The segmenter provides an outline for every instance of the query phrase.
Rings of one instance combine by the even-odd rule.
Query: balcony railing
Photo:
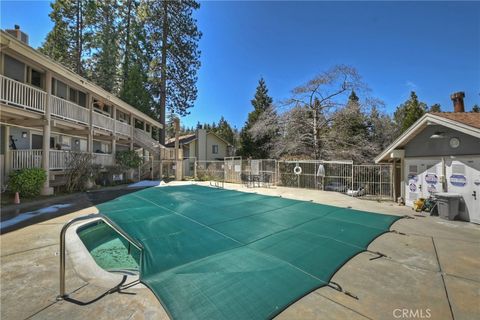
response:
[[[85,124],[89,124],[89,110],[74,103],[55,96],[51,96],[51,110],[52,114],[61,118],[78,122]]]
[[[96,112],[93,112],[93,126],[98,128],[100,129],[104,129],[113,132],[114,128],[114,119],[103,115]]]
[[[117,120],[116,119],[116,123],[115,128],[116,132],[124,135],[129,136],[131,135],[131,127],[130,125]]]
[[[27,168],[40,168],[42,165],[42,150],[32,149],[25,150],[10,150],[10,160],[12,170],[17,170]]]
[[[49,166],[51,170],[59,170],[66,169],[68,166],[71,160],[73,152],[69,151],[61,150],[50,150],[49,155]]]
[[[42,150],[32,149],[27,149],[25,150],[10,150],[10,161],[12,170],[18,170],[28,168],[42,168]],[[49,170],[64,170],[68,168],[74,154],[80,152],[61,150],[49,150]],[[101,165],[102,166],[109,166],[114,164],[114,156],[110,154],[103,154],[93,153],[92,163]]]
[[[135,127],[134,134],[134,138],[142,144],[144,145],[144,147],[152,148],[159,144],[159,142],[153,139],[150,134],[140,129],[136,128]]]
[[[39,89],[24,83],[14,80],[3,75],[0,75],[0,101],[6,104],[43,113],[45,113],[47,102],[47,93]],[[51,114],[55,117],[88,125],[90,121],[90,110],[86,108],[64,99],[55,96],[51,96],[49,102],[51,109]],[[97,112],[93,112],[92,122],[94,127],[112,132],[116,129],[116,132],[126,136],[131,136],[131,126]],[[146,146],[154,146],[157,142],[151,138],[150,134],[139,129],[134,132],[135,137]]]
[[[2,75],[0,75],[1,83],[0,97],[0,101],[9,104],[36,111],[43,113],[45,112],[46,96],[46,92],[15,80],[9,78]]]

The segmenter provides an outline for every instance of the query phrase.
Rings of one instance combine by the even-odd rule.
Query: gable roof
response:
[[[428,113],[424,115],[411,126],[403,133],[380,154],[374,159],[376,164],[383,160],[388,159],[391,152],[396,149],[405,146],[410,141],[428,125],[440,125],[475,137],[480,139],[480,113],[460,113],[438,112],[433,113]]]
[[[179,145],[186,145],[198,139],[196,135],[196,133],[192,134],[190,134],[179,136]],[[227,141],[215,133],[213,132],[208,132],[205,134],[209,135],[213,135],[223,142],[228,146],[232,145]],[[168,139],[165,145],[165,146],[170,147],[174,147],[175,143],[175,138],[172,138]]]
[[[179,144],[181,145],[188,144],[193,141],[197,139],[196,136],[196,134],[189,134],[185,135],[179,136]],[[175,138],[171,138],[167,140],[165,145],[168,147],[170,147],[174,146],[175,142]]]
[[[441,117],[458,122],[480,129],[480,113],[476,112],[434,112],[430,114]]]

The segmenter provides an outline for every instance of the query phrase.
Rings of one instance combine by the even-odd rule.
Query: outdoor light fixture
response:
[[[430,139],[441,139],[445,138],[444,133],[445,132],[440,132],[439,131],[435,132],[432,136],[431,134]]]
[[[22,138],[27,138],[27,132],[22,132]]]

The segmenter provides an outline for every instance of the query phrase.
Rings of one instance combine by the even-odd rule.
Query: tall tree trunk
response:
[[[132,0],[128,0],[127,19],[126,31],[125,48],[125,56],[123,68],[123,88],[125,88],[125,83],[128,76],[129,62],[130,42],[130,36],[131,18]]]
[[[167,45],[169,29],[168,18],[168,1],[162,1],[163,5],[163,21],[162,40],[161,55],[162,53],[161,62],[161,70],[160,93],[160,123],[163,123],[164,129],[160,131],[160,141],[163,145],[165,142],[165,120],[166,98],[166,91],[167,61],[167,55],[168,43]]]
[[[83,23],[82,18],[83,20],[82,10],[83,12],[82,4],[82,0],[77,0],[76,25],[76,64],[75,68],[76,72],[80,75],[82,75],[82,64],[81,62],[82,54],[83,38],[82,40],[83,28]]]

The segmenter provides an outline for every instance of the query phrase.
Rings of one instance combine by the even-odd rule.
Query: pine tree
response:
[[[117,44],[118,40],[118,22],[116,18],[118,15],[118,6],[116,0],[105,0],[97,3],[96,17],[95,34],[92,38],[95,51],[92,58],[92,69],[90,77],[95,83],[111,93],[117,90],[118,54],[119,52]]]
[[[166,134],[166,138],[169,139],[175,137],[175,120],[177,117],[174,112],[170,110],[168,114],[167,120],[165,128]]]
[[[120,90],[119,95],[121,99],[145,113],[154,118],[159,118],[159,113],[154,107],[154,101],[149,78],[150,65],[149,65],[152,53],[152,49],[147,40],[146,29],[143,27],[145,16],[144,12],[140,12],[140,4],[138,0],[122,0],[119,9],[119,14],[121,18],[118,28],[119,48],[119,59],[121,66],[117,72],[122,75],[122,81],[119,82]]]
[[[51,4],[52,11],[49,15],[54,24],[53,30],[49,32],[45,41],[40,49],[43,53],[79,74],[83,76],[84,72],[85,57],[88,56],[91,46],[92,36],[92,29],[96,8],[96,2],[93,0],[57,0]]]
[[[371,155],[366,150],[366,144],[370,143],[368,135],[369,134],[368,129],[367,117],[362,111],[360,102],[358,97],[354,91],[352,91],[347,102],[345,107],[337,111],[333,118],[333,120],[330,131],[330,140],[329,157],[339,159],[351,159],[355,162],[360,163],[364,162]]]
[[[397,125],[400,134],[407,130],[409,127],[425,114],[427,107],[425,103],[419,101],[416,92],[412,91],[409,99],[399,106],[397,108],[394,114],[394,120]]]
[[[471,112],[475,112],[476,113],[480,112],[480,106],[479,108],[478,104],[475,104],[472,108]]]
[[[249,131],[255,123],[268,108],[271,107],[273,100],[268,94],[268,90],[265,82],[262,77],[259,81],[254,98],[251,101],[254,110],[248,114],[248,118],[240,133],[240,140],[241,146],[239,152],[239,154],[243,156],[261,159],[262,158],[268,158],[269,151],[265,149],[265,145],[269,143],[271,137],[267,135],[267,136],[253,138],[251,133]]]
[[[152,87],[159,88],[155,93],[159,101],[157,106],[160,122],[164,122],[166,107],[181,116],[187,115],[197,96],[197,71],[200,66],[198,44],[201,34],[197,28],[196,21],[192,13],[200,7],[199,3],[193,0],[177,1],[165,1],[145,2],[143,8],[146,14],[145,24],[153,50],[152,65],[153,79],[159,79]]]
[[[434,103],[431,107],[430,105],[429,112],[441,112],[441,105],[437,103],[435,105]]]
[[[231,127],[227,120],[222,116],[219,121],[218,126],[215,132],[216,134],[231,144],[234,145],[235,141],[234,136],[234,132]]]

